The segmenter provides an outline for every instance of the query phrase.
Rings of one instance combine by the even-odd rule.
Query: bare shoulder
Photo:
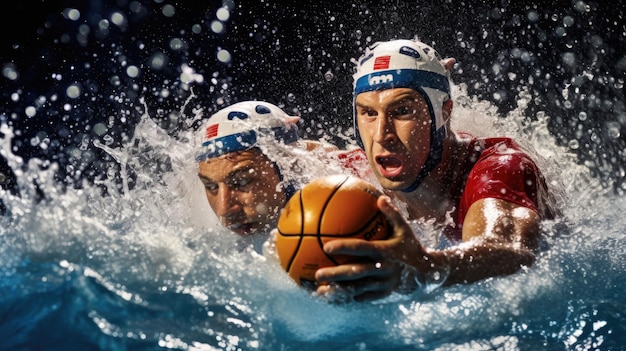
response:
[[[485,239],[494,239],[495,241],[516,242],[530,248],[536,248],[539,231],[540,216],[535,210],[509,201],[495,198],[486,198],[477,201],[471,205],[464,222],[462,232],[464,242],[474,237],[481,236]]]

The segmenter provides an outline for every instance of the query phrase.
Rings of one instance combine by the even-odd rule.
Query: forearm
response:
[[[512,274],[516,272],[525,266],[529,266],[533,264],[535,257],[534,253],[531,249],[514,247],[512,245],[497,243],[483,243],[470,245],[467,244],[441,251],[437,251],[431,252],[434,261],[440,262],[439,264],[448,266],[448,275],[443,285],[450,285],[462,283],[470,283],[491,277]]]
[[[445,256],[450,267],[450,273],[445,285],[461,283],[470,283],[490,277],[512,274],[524,267],[532,265],[535,259],[534,250],[537,246],[540,233],[540,218],[538,213],[533,210],[508,201],[491,198],[486,198],[477,201],[471,206],[465,218],[462,234],[463,242],[458,246],[441,251],[431,253],[435,256]]]
[[[516,248],[509,245],[492,243],[478,245],[463,245],[445,250],[438,250],[428,251],[413,260],[406,262],[402,274],[399,291],[407,293],[417,290],[429,292],[440,286],[471,283],[491,277],[513,274],[523,267],[532,265],[535,258],[533,250]]]

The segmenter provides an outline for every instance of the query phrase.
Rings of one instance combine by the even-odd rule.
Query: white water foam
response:
[[[357,349],[411,345],[442,350],[487,349],[487,345],[505,345],[508,350],[529,342],[524,336],[546,333],[538,338],[564,340],[573,344],[592,335],[581,332],[584,323],[599,323],[595,334],[601,334],[603,322],[576,310],[585,301],[611,297],[611,292],[602,293],[605,284],[612,289],[624,285],[611,280],[626,275],[623,256],[624,199],[610,195],[564,147],[557,146],[547,127],[548,116],[540,113],[530,123],[524,115],[527,96],[521,95],[519,107],[504,118],[498,116],[493,106],[468,97],[462,86],[455,86],[454,128],[480,136],[497,134],[514,137],[543,157],[541,162],[550,183],[563,191],[564,219],[544,223],[545,240],[536,265],[513,276],[491,279],[471,285],[439,289],[414,301],[405,299],[388,303],[331,305],[294,285],[273,258],[260,255],[257,249],[246,249],[236,237],[221,227],[206,202],[193,158],[193,131],[184,131],[175,138],[166,134],[145,114],[136,128],[133,139],[122,148],[112,149],[100,144],[95,144],[116,158],[123,172],[133,171],[138,176],[133,188],[125,181],[121,188],[107,176],[96,185],[84,184],[81,189],[64,189],[53,180],[56,165],[33,159],[26,164],[10,152],[11,129],[2,125],[4,155],[16,174],[21,193],[17,197],[4,190],[1,195],[9,213],[0,219],[2,244],[0,254],[4,275],[13,274],[27,262],[53,262],[63,269],[75,265],[86,268],[118,295],[133,301],[144,301],[151,293],[164,292],[190,296],[201,306],[222,306],[230,317],[218,322],[210,318],[199,326],[201,335],[222,340],[223,345],[254,346],[330,342]],[[38,200],[35,182],[45,195],[44,200]],[[302,181],[320,173],[306,174]],[[108,189],[107,196],[102,195],[102,186]],[[281,161],[293,162],[291,155]],[[276,154],[285,156],[285,149]]]

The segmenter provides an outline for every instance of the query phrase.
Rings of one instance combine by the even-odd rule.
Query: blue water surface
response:
[[[275,257],[258,242],[242,242],[220,227],[210,213],[195,174],[194,164],[187,162],[194,152],[190,143],[157,138],[158,131],[147,117],[136,129],[136,138],[123,148],[108,151],[138,170],[143,159],[133,159],[129,148],[153,141],[143,158],[168,153],[173,167],[156,181],[147,177],[126,194],[103,196],[97,187],[60,191],[53,176],[54,166],[44,170],[36,163],[29,163],[27,172],[19,173],[23,190],[21,197],[3,193],[8,212],[1,219],[0,280],[0,349],[11,350],[332,350],[620,350],[624,344],[626,274],[624,224],[625,197],[613,195],[566,155],[558,158],[559,150],[550,139],[533,137],[544,132],[540,124],[530,136],[565,176],[567,199],[563,218],[543,223],[544,234],[536,264],[514,275],[489,279],[470,285],[458,285],[412,296],[395,296],[373,303],[332,304],[296,286],[281,269]],[[28,180],[35,173],[49,197],[39,202]],[[507,125],[500,130],[521,130]],[[457,118],[464,120],[462,108]]]
[[[560,8],[551,3],[490,2],[450,2],[356,1],[319,5],[311,1],[288,7],[280,1],[237,1],[183,2],[121,1],[46,1],[31,7],[15,1],[23,12],[3,11],[6,17],[37,21],[24,40],[15,39],[13,26],[1,53],[3,86],[0,116],[0,154],[15,175],[16,191],[0,190],[0,199],[7,210],[0,217],[0,350],[20,351],[223,350],[386,350],[626,350],[626,259],[624,175],[624,84],[626,64],[623,48],[623,7],[587,1],[568,1]],[[458,55],[453,74],[453,128],[480,136],[507,135],[536,150],[540,165],[563,206],[563,217],[543,223],[543,237],[535,264],[513,275],[372,302],[332,304],[296,286],[263,245],[265,238],[243,242],[219,226],[206,202],[194,160],[194,128],[214,111],[235,102],[250,99],[267,100],[303,117],[298,125],[302,136],[336,140],[353,147],[350,60],[375,41],[418,36],[447,56]],[[266,147],[279,165],[302,161],[307,172],[283,175],[302,181],[337,169],[313,163],[308,157]],[[422,223],[412,223],[419,238],[434,245],[438,234]],[[51,11],[38,18],[40,4]]]

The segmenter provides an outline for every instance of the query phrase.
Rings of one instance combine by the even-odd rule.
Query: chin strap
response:
[[[427,159],[413,183],[408,187],[401,191],[406,193],[411,192],[417,189],[422,182],[439,163],[441,160],[443,152],[443,148],[446,132],[445,124],[438,129],[437,129],[434,110],[431,101],[427,97],[426,101],[431,115],[431,136],[429,153]],[[423,96],[428,96],[423,93],[422,93]],[[417,90],[421,92],[421,88]]]
[[[432,131],[431,134],[433,136],[428,157],[425,163],[422,167],[418,175],[412,184],[408,187],[401,191],[406,193],[411,192],[417,189],[422,182],[439,163],[441,161],[443,150],[443,144],[445,137],[445,128],[441,128],[436,131]]]

